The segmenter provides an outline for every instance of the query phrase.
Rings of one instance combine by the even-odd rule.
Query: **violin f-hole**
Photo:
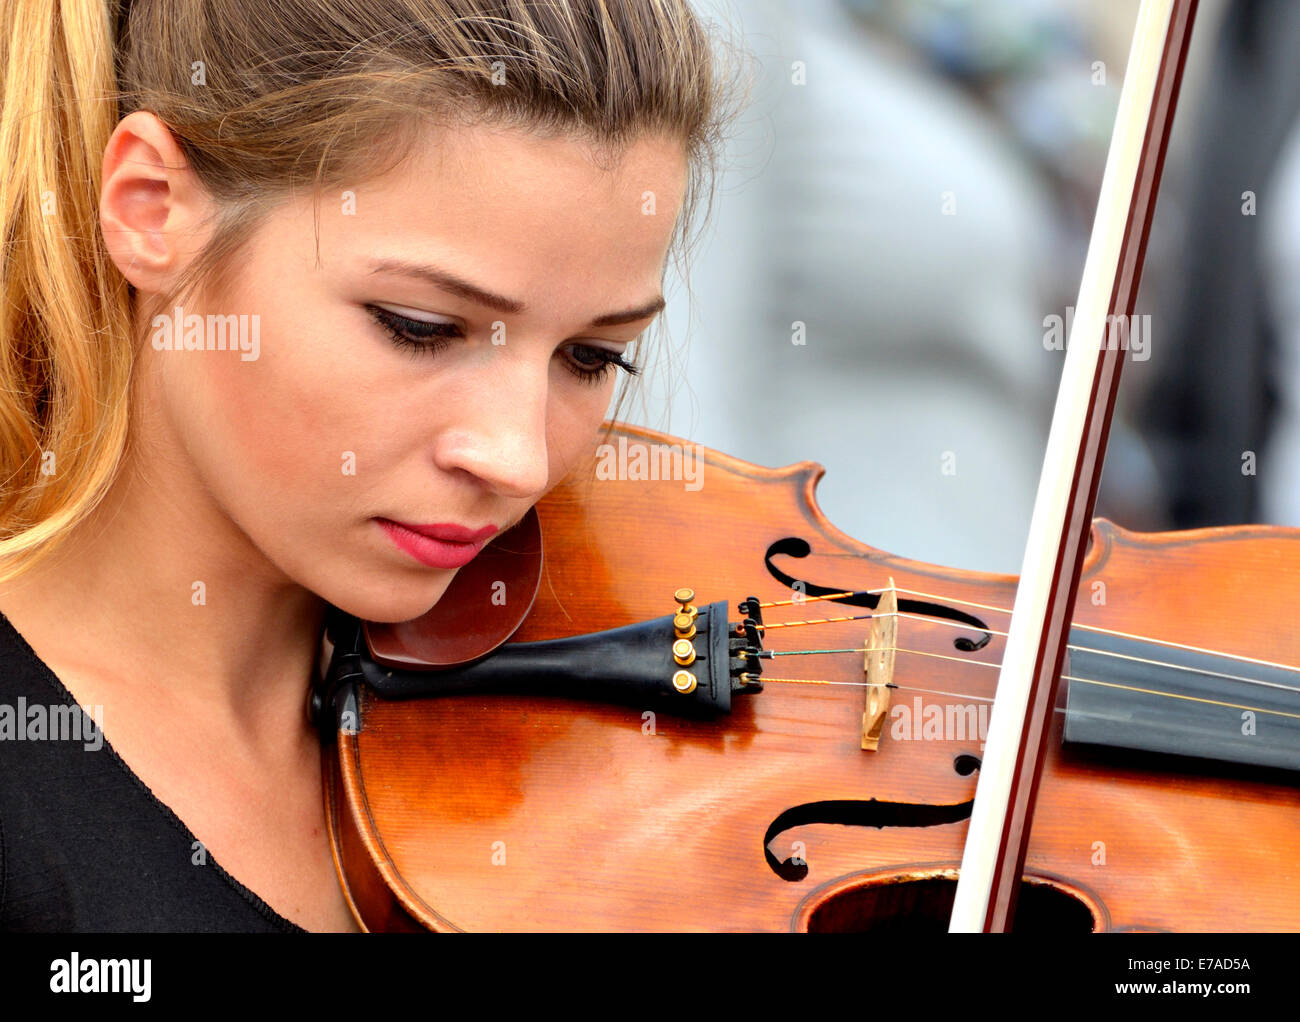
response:
[[[896,827],[926,827],[959,822],[970,817],[974,799],[951,805],[937,805],[880,801],[873,798],[869,800],[829,800],[802,804],[785,810],[772,821],[764,835],[763,846],[765,860],[775,875],[788,882],[799,882],[806,878],[809,870],[807,862],[794,855],[780,861],[771,850],[772,842],[785,831],[812,824],[834,824],[847,826]]]
[[[874,609],[880,604],[880,594],[867,591],[848,591],[851,587],[838,586],[830,587],[800,579],[783,571],[772,562],[778,555],[806,559],[812,552],[811,545],[804,539],[792,536],[775,541],[769,545],[764,557],[764,563],[769,575],[785,587],[811,597],[823,597],[837,603]],[[993,638],[986,622],[971,614],[946,605],[925,600],[899,598],[898,611],[966,624],[982,633],[977,637],[958,636],[953,641],[954,648],[962,652],[973,652],[984,648]]]

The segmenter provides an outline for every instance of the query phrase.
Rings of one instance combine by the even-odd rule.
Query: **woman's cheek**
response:
[[[612,380],[597,387],[589,388],[589,392],[580,392],[579,398],[556,403],[549,432],[550,469],[548,492],[593,452],[617,382]]]
[[[328,411],[332,397],[318,368],[287,357],[276,345],[267,345],[265,333],[259,359],[246,362],[225,352],[186,353],[199,376],[178,395],[176,415],[188,421],[186,442],[207,484],[234,510],[260,517],[303,511],[302,498],[321,489],[331,470],[338,477],[340,460],[329,433],[332,421]]]

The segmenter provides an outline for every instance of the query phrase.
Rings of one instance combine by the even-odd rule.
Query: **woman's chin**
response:
[[[445,593],[455,572],[437,572],[441,579],[431,578],[424,580],[422,584],[402,584],[382,586],[372,584],[348,587],[339,593],[337,599],[325,598],[336,607],[346,613],[361,620],[379,623],[398,623],[420,617],[434,607]]]

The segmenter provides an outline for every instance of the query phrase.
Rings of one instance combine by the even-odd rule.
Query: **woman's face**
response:
[[[224,320],[233,350],[188,350],[174,314],[147,325],[140,376],[152,429],[184,453],[182,474],[234,526],[233,534],[291,580],[364,620],[401,621],[420,615],[438,601],[460,565],[494,533],[512,525],[591,450],[621,371],[616,362],[659,311],[663,266],[687,179],[682,146],[653,139],[633,145],[615,169],[599,169],[573,139],[542,140],[520,132],[480,127],[450,129],[391,174],[322,200],[317,248],[310,197],[291,201],[270,216],[243,253],[228,292],[197,299],[180,314],[201,316],[205,346],[221,344],[207,317],[249,317]],[[437,526],[426,539],[405,526]]]

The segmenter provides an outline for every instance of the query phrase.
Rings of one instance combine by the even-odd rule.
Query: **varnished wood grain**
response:
[[[737,697],[734,713],[712,723],[657,715],[651,735],[639,709],[539,697],[484,696],[393,702],[364,698],[361,734],[341,740],[343,802],[358,833],[349,844],[372,852],[408,912],[431,928],[477,930],[787,930],[801,925],[820,896],[875,872],[950,873],[960,861],[967,823],[911,828],[811,824],[779,835],[771,850],[783,861],[801,841],[808,869],[803,880],[781,879],[764,860],[762,835],[779,813],[805,803],[843,799],[955,805],[972,798],[977,775],[956,772],[954,757],[981,752],[978,735],[962,741],[899,739],[887,721],[878,752],[860,749],[863,688],[768,684],[760,695]],[[814,488],[823,471],[811,462],[771,471],[700,449],[706,464],[698,492],[677,481],[571,481],[540,504],[548,559],[536,606],[516,639],[533,640],[612,627],[672,612],[678,586],[694,587],[698,601],[789,598],[762,564],[769,543],[789,535],[807,538],[813,556],[782,562],[790,573],[818,584],[857,589],[897,586],[1010,608],[1014,577],[952,570],[892,556],[839,533],[815,507]],[[1184,930],[1300,930],[1300,788],[1294,777],[1185,761],[1143,761],[1087,756],[1061,744],[1062,716],[1057,714],[1034,825],[1026,872],[1077,892],[1103,928]],[[1300,531],[1254,527],[1139,536],[1098,520],[1085,565],[1075,621],[1286,663],[1300,663],[1293,611],[1300,593]],[[898,654],[892,704],[962,702],[992,695],[997,675],[1002,638],[963,656],[952,641],[974,630],[899,619],[900,647],[966,657],[967,663]],[[764,673],[862,681],[862,654],[778,658]],[[868,621],[772,633],[770,648],[863,646]],[[843,606],[827,602],[769,612],[807,618]],[[620,432],[634,443],[681,443],[672,438],[628,428]],[[1006,630],[1007,616],[975,610],[995,629]],[[911,691],[907,685],[962,694],[962,699]],[[1094,581],[1105,583],[1105,604],[1093,603]]]

